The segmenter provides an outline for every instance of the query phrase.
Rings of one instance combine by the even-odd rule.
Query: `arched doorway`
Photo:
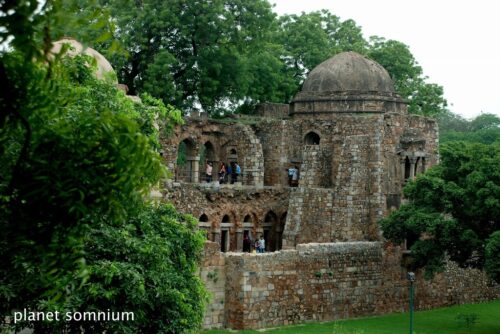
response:
[[[307,133],[305,137],[304,138],[304,144],[307,145],[319,145],[320,143],[320,137],[316,132],[312,131],[308,133]]]
[[[410,178],[411,172],[411,165],[409,157],[408,156],[405,158],[404,173],[404,180],[406,181]]]
[[[225,214],[222,219],[221,224],[220,246],[221,252],[227,252],[235,249],[234,230],[234,224],[231,220],[229,215]]]
[[[242,249],[243,252],[250,252],[254,247],[255,242],[257,237],[258,237],[256,232],[255,219],[252,218],[252,215],[248,214],[244,217],[243,222],[243,241],[244,241]],[[251,247],[245,246],[245,238],[248,238],[250,246]]]
[[[278,222],[277,215],[271,210],[266,214],[262,228],[263,228],[263,234],[265,242],[266,247],[265,251],[272,252],[276,251],[276,226]]]
[[[196,154],[196,146],[193,140],[186,138],[179,145],[177,155],[176,180],[186,182],[194,182],[198,180],[199,168],[199,160]]]
[[[200,149],[199,160],[200,158],[200,163],[203,167],[203,173],[200,173],[200,177],[199,182],[203,182],[205,179],[205,173],[206,165],[207,163],[211,163],[213,168],[212,173],[212,179],[215,180],[216,178],[217,171],[218,165],[218,160],[216,154],[214,145],[209,141],[207,141]]]

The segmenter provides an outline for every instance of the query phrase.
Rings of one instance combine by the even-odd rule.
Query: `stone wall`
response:
[[[334,195],[332,189],[310,188],[299,187],[292,190],[290,196],[287,219],[283,236],[283,248],[288,249],[293,249],[298,243],[319,242],[330,242],[333,240],[344,240],[349,239],[348,235],[356,230],[346,226],[342,226],[341,221],[337,224],[333,221],[334,213],[334,209],[333,205],[334,199]]]
[[[399,312],[407,310],[408,298],[408,283],[405,270],[401,266],[401,252],[399,248],[377,242],[350,242],[346,243],[311,244],[299,244],[296,249],[264,254],[225,253],[225,310],[224,327],[239,329],[246,328],[257,328],[286,325],[306,321],[322,321]],[[500,298],[500,290],[498,285],[491,285],[484,273],[475,270],[458,268],[455,264],[449,263],[445,272],[428,281],[424,279],[421,273],[417,273],[415,304],[417,310],[468,302],[476,302]]]
[[[210,296],[210,301],[206,307],[203,324],[203,328],[223,328],[225,323],[225,293],[226,287],[225,258],[221,252],[219,244],[213,242],[207,241],[204,248],[203,260],[200,271],[200,276],[204,283],[206,288],[209,292]]]
[[[206,222],[200,222],[200,227],[205,229],[208,233],[208,239],[220,244],[222,231],[228,231],[228,251],[242,251],[243,234],[246,229],[253,240],[268,230],[269,236],[269,246],[275,248],[281,244],[281,234],[284,223],[283,217],[287,215],[289,195],[290,188],[264,188],[247,187],[239,185],[228,185],[218,186],[214,184],[180,184],[172,183],[167,187],[163,189],[163,199],[173,204],[180,212],[191,214],[198,218],[205,214]],[[274,217],[266,222],[266,218]]]
[[[262,103],[256,106],[256,114],[262,117],[282,119],[283,118],[287,118],[289,113],[289,104],[273,103]]]

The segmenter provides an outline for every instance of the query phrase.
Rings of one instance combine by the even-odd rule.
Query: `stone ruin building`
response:
[[[173,135],[162,139],[164,162],[175,175],[154,195],[175,205],[179,211],[191,214],[199,219],[199,228],[206,231],[207,239],[200,274],[212,296],[205,313],[204,328],[257,328],[283,325],[312,320],[329,320],[404,311],[407,307],[408,289],[405,245],[393,245],[382,238],[377,222],[402,203],[402,188],[404,183],[438,162],[438,131],[436,120],[408,114],[406,102],[396,94],[390,76],[379,64],[353,52],[339,54],[317,66],[309,75],[291,104],[264,104],[259,106],[256,118],[214,120],[194,114],[187,118],[185,124],[176,128]],[[500,287],[491,283],[482,271],[460,268],[449,262],[445,272],[428,281],[417,273],[415,306],[419,309],[500,298]],[[219,163],[239,162],[243,173],[236,184],[205,183],[205,161],[212,161],[216,180]],[[97,61],[97,78],[116,79],[110,64],[102,55],[70,38],[57,42],[53,52],[58,53],[63,42],[75,48],[69,55],[81,53],[93,56]],[[266,236],[266,254],[242,253],[245,234],[253,240],[260,235]],[[289,187],[287,169],[296,165],[300,172],[299,187]],[[128,88],[114,81],[125,93]],[[133,101],[140,103],[139,97],[129,96]]]
[[[310,72],[301,90],[289,104],[261,104],[257,111],[258,117],[215,120],[193,114],[169,137],[162,140],[166,165],[176,174],[162,189],[163,200],[171,202],[182,212],[191,214],[199,219],[199,228],[206,231],[207,239],[201,275],[213,297],[205,313],[205,327],[256,328],[290,324],[310,320],[327,320],[404,311],[408,300],[404,245],[392,245],[383,239],[377,222],[402,203],[402,188],[405,183],[438,162],[438,127],[434,119],[408,114],[406,102],[396,93],[390,76],[381,65],[354,52],[345,52],[323,62]],[[497,298],[499,294],[481,271],[460,268],[450,262],[445,272],[427,282],[419,272],[416,288],[416,305],[419,309]],[[243,173],[236,184],[206,183],[205,176],[205,161],[212,162],[215,181],[220,162],[238,162]],[[242,253],[244,235],[254,240],[262,234],[266,241],[266,254]],[[300,172],[299,187],[289,187],[287,169],[296,165]]]

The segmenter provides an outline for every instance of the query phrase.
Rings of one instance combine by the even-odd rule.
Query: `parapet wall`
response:
[[[296,249],[263,254],[229,253],[224,254],[225,290],[223,327],[238,329],[249,328],[259,328],[286,325],[306,321],[323,321],[406,311],[408,302],[408,282],[406,278],[406,271],[401,265],[401,255],[400,248],[378,242],[347,242],[345,243],[311,244],[299,244]],[[424,280],[422,273],[418,273],[415,289],[415,305],[417,309],[425,309],[461,303],[476,302],[500,298],[500,290],[498,285],[492,285],[483,272],[471,269],[461,269],[452,263],[448,263],[445,272],[437,275],[431,280]]]
[[[310,320],[328,320],[366,314],[374,314],[374,296],[367,295],[366,290],[381,285],[381,249],[378,243],[361,242],[359,243],[315,244],[299,245],[296,250],[291,250],[254,256],[250,255],[228,254],[226,258],[226,307],[231,310],[231,316],[225,319],[228,328],[256,328],[283,325]]]

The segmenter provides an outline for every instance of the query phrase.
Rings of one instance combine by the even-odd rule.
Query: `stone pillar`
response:
[[[219,244],[220,244],[221,240],[220,241],[221,235],[220,229],[219,229],[212,231],[212,238],[213,242],[215,242]]]
[[[192,165],[192,173],[191,178],[193,183],[198,183],[200,174],[199,173],[199,163],[200,157],[198,156],[194,157],[193,156]]]
[[[406,180],[405,179],[406,156],[400,156],[400,162],[401,180],[401,185],[403,186]]]
[[[242,252],[243,248],[243,228],[237,228],[236,231],[236,252]]]
[[[418,158],[416,157],[411,157],[410,159],[409,157],[410,163],[410,172],[409,179],[412,180],[415,178],[415,166]]]
[[[426,161],[425,157],[421,157],[420,160],[421,160],[420,169],[421,173],[424,173],[426,170]]]

